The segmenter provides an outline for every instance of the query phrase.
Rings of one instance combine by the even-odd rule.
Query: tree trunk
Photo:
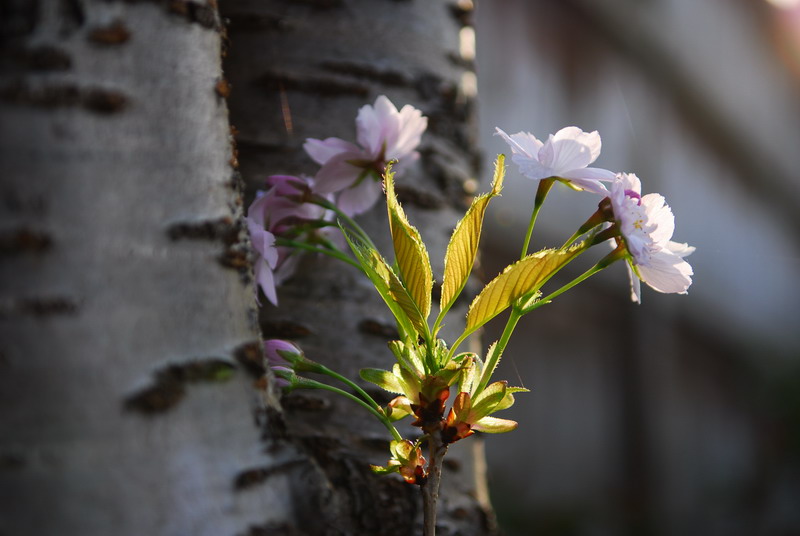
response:
[[[444,250],[454,226],[463,213],[477,163],[473,127],[474,99],[463,91],[461,80],[472,76],[470,61],[459,54],[459,32],[468,22],[470,11],[445,2],[395,2],[371,0],[310,0],[302,2],[223,0],[221,10],[227,20],[230,45],[223,66],[233,88],[229,101],[248,202],[269,174],[314,174],[318,168],[302,150],[304,139],[334,136],[355,141],[354,121],[358,109],[384,93],[399,107],[411,103],[429,117],[429,130],[423,137],[421,163],[397,180],[397,190],[413,224],[419,228],[429,249],[436,278],[441,281]],[[386,465],[390,435],[371,416],[347,400],[314,391],[296,391],[283,399],[288,436],[320,467],[323,483],[296,482],[298,495],[311,497],[323,490],[332,495],[308,502],[315,510],[301,512],[292,528],[299,534],[421,534],[422,512],[419,490],[397,478],[372,475],[368,463]],[[352,268],[333,259],[306,257],[294,278],[278,289],[280,307],[265,306],[260,317],[264,337],[294,340],[308,356],[354,379],[362,367],[390,368],[394,359],[385,344],[397,335],[389,312],[367,280]],[[439,510],[439,534],[491,534],[494,524],[487,498],[480,439],[472,438],[452,447],[445,466]],[[385,204],[381,203],[359,219],[385,254],[391,259]],[[464,326],[452,319],[462,318],[469,300],[464,299],[453,312],[445,335],[451,342]],[[390,399],[370,384],[362,385],[381,403]],[[420,432],[409,427],[400,430],[408,438]]]
[[[271,517],[289,517],[291,508],[281,487],[246,489],[266,466],[276,466],[275,455],[263,451],[262,406],[252,378],[237,361],[260,355],[260,340],[247,258],[247,241],[240,224],[241,198],[233,178],[231,143],[220,66],[221,23],[213,7],[184,1],[118,2],[74,0],[11,0],[0,8],[2,47],[0,82],[0,168],[2,172],[2,302],[0,306],[0,479],[0,534],[39,535],[242,535]]]
[[[394,479],[371,475],[366,463],[386,463],[388,436],[346,401],[302,394],[288,398],[283,415],[262,375],[264,371],[236,165],[224,98],[230,90],[219,69],[223,27],[213,5],[186,0],[7,0],[0,9],[0,203],[0,272],[3,292],[0,304],[0,534],[110,535],[409,534],[419,531],[421,511],[417,490]],[[250,195],[266,173],[314,172],[298,147],[306,136],[351,136],[356,109],[384,92],[397,102],[417,104],[431,119],[421,166],[397,185],[411,216],[423,232],[438,267],[472,168],[471,103],[456,87],[462,72],[455,37],[467,13],[438,2],[314,1],[291,4],[262,1],[224,3],[231,36],[227,69],[234,86],[231,103],[239,132],[239,154]],[[388,366],[388,314],[357,273],[323,259],[308,258],[295,279],[280,290],[281,309],[264,311],[260,324],[266,335],[297,339],[311,356],[353,376],[361,366]],[[441,534],[487,534],[491,524],[480,467],[479,441],[452,448],[440,502]],[[386,225],[378,208],[361,220],[379,236]]]

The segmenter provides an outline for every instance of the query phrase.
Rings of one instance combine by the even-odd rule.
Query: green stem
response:
[[[627,252],[622,245],[602,259],[595,265],[572,281],[545,297],[537,301],[532,305],[522,311],[522,314],[526,314],[552,301],[552,300],[596,273],[604,269],[618,260],[625,258]]]
[[[317,247],[307,243],[291,240],[284,238],[276,238],[276,245],[293,247],[299,249],[312,252],[325,254],[332,257],[347,263],[363,272],[363,268],[359,264],[337,249],[330,249]]]
[[[526,256],[528,251],[533,229],[539,212],[549,192],[555,181],[554,177],[540,180],[535,199],[534,207],[532,212],[531,217],[527,230],[520,258],[521,260]]]
[[[363,228],[351,217],[345,213],[335,204],[319,196],[315,196],[311,202],[336,213],[339,219],[340,219],[346,223],[368,244],[373,248],[377,250],[377,248]]]
[[[376,410],[382,411],[381,407],[373,398],[354,382],[346,377],[320,364],[320,372],[329,376],[343,383],[351,388]]]
[[[303,384],[305,387],[316,388],[333,392],[352,400],[366,409],[382,422],[387,429],[397,441],[402,441],[402,437],[385,414],[381,411],[379,411],[372,407],[366,402],[348,392],[333,386],[312,380],[304,379]]]
[[[500,339],[494,349],[492,355],[488,357],[488,360],[482,372],[481,378],[474,396],[476,396],[485,389],[504,350],[519,320],[523,314],[516,306],[513,306],[505,327]]]

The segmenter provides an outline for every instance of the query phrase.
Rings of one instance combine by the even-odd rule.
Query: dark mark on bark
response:
[[[457,459],[450,457],[448,457],[443,460],[443,467],[453,472],[459,472],[462,468],[462,463]]]
[[[235,491],[241,491],[263,483],[273,475],[287,470],[299,465],[309,463],[303,459],[293,459],[276,466],[252,468],[241,472],[234,479],[233,487]]]
[[[48,45],[41,45],[32,47],[8,47],[4,50],[0,51],[0,66],[4,70],[13,71],[14,69],[26,71],[39,71],[43,72],[56,71],[64,71],[69,70],[72,66],[72,61],[70,56],[63,50],[54,46]]]
[[[238,33],[251,32],[274,31],[282,32],[291,30],[295,27],[287,18],[276,15],[268,14],[244,13],[226,14],[227,24],[231,30]]]
[[[240,226],[235,223],[231,217],[226,216],[215,220],[206,220],[194,222],[179,222],[171,224],[167,229],[167,234],[170,239],[175,241],[183,239],[217,240],[221,240],[226,244],[232,244],[237,241],[240,230]]]
[[[254,82],[258,86],[271,91],[290,90],[325,95],[338,95],[347,94],[365,97],[369,95],[369,87],[365,84],[330,76],[306,76],[285,72],[268,72],[258,77]]]
[[[261,378],[267,372],[264,365],[263,346],[261,341],[252,341],[236,347],[233,351],[233,356],[245,369],[249,373],[256,378]]]
[[[42,232],[24,228],[20,228],[9,232],[0,233],[0,257],[16,255],[28,252],[39,253],[49,250],[52,246],[52,238],[47,234]]]
[[[14,3],[8,2],[3,2],[0,11],[3,14],[0,17],[0,44],[4,44],[13,40],[22,38],[32,33],[36,27],[40,17],[40,0],[20,0]]]
[[[227,99],[230,95],[231,91],[231,84],[223,77],[219,77],[215,85],[215,91],[218,96],[223,99]]]
[[[476,69],[475,60],[466,59],[462,58],[460,54],[453,52],[448,52],[446,56],[449,62],[455,66],[474,72]]]
[[[18,453],[4,453],[0,455],[0,470],[10,470],[22,468],[27,465],[27,461],[23,455]]]
[[[267,338],[290,339],[298,339],[313,334],[312,330],[306,326],[297,322],[289,321],[268,321],[261,321],[261,326],[262,334]]]
[[[119,91],[100,88],[83,88],[70,84],[56,84],[33,88],[22,82],[15,82],[0,89],[0,100],[15,104],[46,108],[59,108],[80,107],[99,114],[111,114],[123,110],[128,104],[128,98]]]
[[[343,0],[294,0],[294,3],[299,4],[304,4],[315,8],[322,9],[327,9],[343,7],[345,5]]]
[[[438,209],[446,204],[443,198],[428,191],[425,191],[409,185],[397,185],[395,188],[398,200],[403,204],[412,204],[423,209]]]
[[[196,23],[203,27],[210,29],[220,30],[222,26],[218,16],[217,11],[214,5],[203,4],[191,1],[183,0],[167,0],[167,8],[170,13],[181,16],[190,23]]]
[[[131,35],[130,31],[121,20],[116,20],[106,26],[101,26],[90,29],[87,37],[90,42],[101,45],[112,46],[120,45],[125,43],[130,39]]]
[[[155,414],[165,412],[179,403],[185,394],[187,384],[201,382],[219,382],[228,380],[235,371],[235,367],[232,363],[216,358],[195,360],[181,365],[171,365],[156,372],[154,384],[139,392],[128,397],[124,402],[125,409],[146,414]]]
[[[376,336],[388,340],[395,340],[400,338],[397,328],[394,324],[379,321],[372,319],[363,319],[358,325],[358,329],[363,333]]]
[[[47,317],[57,315],[71,315],[76,313],[78,309],[78,305],[73,299],[62,296],[44,296],[19,299],[11,311],[6,311],[6,314],[0,313],[0,316],[6,316],[10,312],[37,317]]]
[[[62,36],[66,36],[80,28],[86,23],[86,17],[85,10],[80,0],[61,0],[58,7],[59,11]]]
[[[298,391],[295,391],[290,394],[282,397],[281,404],[285,410],[290,411],[313,412],[322,412],[331,409],[331,404],[329,400],[323,398]]]
[[[369,64],[343,60],[330,60],[321,63],[320,66],[324,69],[331,72],[363,78],[390,86],[394,86],[409,87],[413,85],[413,78],[403,72],[389,68],[382,68]]]
[[[457,3],[453,3],[449,5],[450,14],[460,26],[473,26],[473,15],[474,9],[469,7],[465,7],[461,4]]]
[[[369,450],[373,450],[379,452],[388,452],[389,450],[390,441],[388,438],[378,437],[363,437],[365,438],[360,438],[359,443],[365,448]]]
[[[287,523],[282,523],[268,522],[261,525],[251,525],[246,532],[238,534],[237,536],[306,536],[307,533]]]

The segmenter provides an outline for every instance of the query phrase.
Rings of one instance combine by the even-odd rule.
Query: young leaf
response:
[[[517,428],[518,423],[515,421],[486,416],[472,424],[472,429],[486,433],[503,433],[512,431]]]
[[[364,380],[372,383],[391,393],[400,394],[404,394],[403,389],[397,377],[389,371],[371,368],[364,368],[359,371],[360,377]]]
[[[377,250],[366,244],[346,229],[340,225],[340,229],[354,254],[368,277],[395,317],[402,330],[407,334],[416,337],[416,333],[422,334],[410,320],[405,310],[401,305],[392,290],[392,281],[398,278]]]
[[[475,198],[465,215],[457,225],[449,242],[444,262],[444,272],[440,304],[440,318],[450,309],[466,283],[475,261],[481,234],[484,216],[490,200],[501,193],[505,169],[503,155],[498,155],[496,162],[491,191]]]
[[[396,197],[393,178],[390,164],[386,169],[384,181],[387,203],[389,222],[396,259],[403,285],[415,303],[425,321],[430,313],[433,276],[429,258],[425,246],[417,229],[410,225],[405,214]]]
[[[543,250],[528,256],[505,268],[503,272],[486,285],[479,295],[473,301],[467,314],[467,325],[465,331],[470,333],[490,320],[507,308],[518,299],[530,293],[537,291],[548,279],[582,250],[578,245],[566,250],[557,250],[551,249]]]

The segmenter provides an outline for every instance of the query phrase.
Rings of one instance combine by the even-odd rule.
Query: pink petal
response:
[[[587,145],[583,140],[586,135],[576,127],[568,127],[561,130],[555,135],[551,135],[538,154],[539,160],[542,164],[553,169],[556,175],[575,169],[587,167],[594,159],[591,145]]]
[[[399,131],[395,141],[392,145],[387,143],[387,152],[385,156],[387,160],[396,159],[401,160],[415,150],[420,144],[422,135],[426,129],[428,121],[419,110],[410,105],[405,105],[401,110],[399,114]]]
[[[337,202],[340,209],[346,214],[350,216],[361,214],[371,208],[380,197],[382,192],[381,185],[370,177],[366,177],[358,186],[344,190],[339,195]]]
[[[496,126],[496,135],[500,135],[509,145],[512,149],[512,153],[524,156],[529,159],[535,159],[538,163],[538,154],[543,144],[531,134],[527,132],[520,132],[510,136]]]
[[[273,272],[262,257],[256,260],[255,269],[255,275],[257,283],[262,289],[266,297],[272,304],[277,306],[278,302],[275,285]]]
[[[667,250],[654,252],[647,266],[639,265],[637,269],[642,280],[655,290],[664,293],[676,293],[685,294],[692,282],[691,278],[693,271],[690,265],[679,256]]]
[[[334,137],[330,137],[324,140],[308,138],[303,146],[308,155],[318,164],[323,165],[335,155],[345,152],[359,152],[358,147],[351,143]]]
[[[652,193],[646,195],[641,198],[641,203],[645,208],[648,219],[648,224],[654,224],[655,228],[650,234],[653,241],[660,244],[664,244],[671,239],[675,228],[674,216],[670,208],[666,203],[664,197],[656,193]]]
[[[314,191],[321,194],[327,194],[336,192],[346,188],[353,184],[364,170],[348,163],[348,160],[356,160],[365,158],[363,154],[353,153],[342,153],[333,157],[324,164],[315,177],[314,187]]]

